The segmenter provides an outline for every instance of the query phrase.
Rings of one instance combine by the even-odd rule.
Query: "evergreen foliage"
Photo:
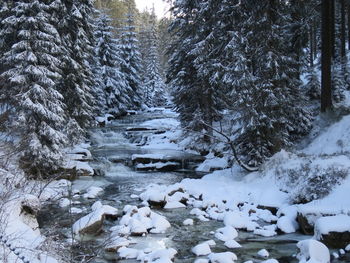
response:
[[[9,95],[7,102],[16,109],[11,120],[11,129],[21,135],[20,144],[23,150],[21,159],[23,167],[30,169],[33,173],[40,174],[44,171],[51,172],[57,169],[62,159],[62,148],[67,143],[65,135],[62,131],[64,120],[64,108],[63,97],[56,89],[56,84],[61,77],[60,62],[57,58],[61,55],[62,50],[59,33],[50,22],[49,6],[40,0],[28,1],[23,0],[15,3],[13,7],[15,11],[12,15],[3,20],[2,27],[9,30],[16,28],[13,36],[15,40],[10,50],[3,54],[1,61],[5,66],[5,70],[1,74],[1,78],[6,80],[6,90]]]
[[[96,54],[98,61],[98,67],[100,68],[98,81],[103,94],[105,110],[106,111],[117,116],[124,114],[130,101],[128,87],[129,87],[124,74],[120,72],[120,67],[122,64],[120,54],[117,43],[112,34],[112,27],[110,26],[111,20],[106,14],[102,14],[99,18],[96,27],[95,37],[97,41]]]
[[[129,108],[139,109],[142,105],[142,92],[141,73],[142,75],[141,55],[139,51],[137,35],[136,36],[134,21],[134,17],[133,13],[129,10],[126,21],[126,25],[123,29],[120,38],[120,53],[122,62],[121,67],[121,71],[126,77],[128,88],[128,96],[130,100]]]

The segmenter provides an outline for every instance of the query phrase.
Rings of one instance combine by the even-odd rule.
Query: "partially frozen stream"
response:
[[[138,127],[142,122],[152,119],[174,117],[160,112],[154,112],[138,115],[128,116],[118,121],[114,121],[106,127],[93,129],[90,134],[93,146],[91,150],[94,160],[91,164],[94,169],[100,171],[100,176],[80,178],[74,182],[73,187],[83,189],[92,186],[100,186],[104,187],[104,192],[97,200],[115,207],[122,211],[125,205],[129,204],[138,206],[142,203],[136,198],[132,198],[132,194],[139,194],[148,184],[164,184],[168,185],[179,182],[186,177],[199,178],[199,174],[182,168],[180,172],[143,172],[135,171],[131,165],[131,155],[137,153],[165,154],[183,158],[185,164],[186,158],[193,158],[193,156],[179,151],[171,150],[143,149],[135,144],[140,143],[142,134],[152,133],[152,131],[138,131],[140,140],[136,139],[136,143],[131,143],[125,136],[125,132],[128,127]],[[243,248],[228,249],[221,241],[216,240],[211,232],[223,226],[222,222],[212,220],[208,222],[202,222],[190,215],[191,208],[184,208],[168,210],[151,208],[152,210],[166,217],[172,226],[164,234],[150,234],[145,237],[133,237],[137,244],[129,246],[138,249],[149,248],[153,249],[164,248],[175,248],[178,252],[174,261],[181,263],[193,262],[197,257],[191,252],[191,248],[201,242],[214,238],[217,245],[211,249],[215,252],[233,251],[237,256],[240,263],[249,260],[256,262],[264,261],[257,256],[257,251],[263,248],[268,249],[271,258],[275,258],[281,263],[294,263],[298,262],[293,255],[297,254],[296,242],[309,237],[297,233],[266,238],[246,232],[240,231],[237,240]],[[117,262],[128,263],[139,262],[135,260],[121,260],[116,253],[105,253],[103,244],[108,236],[108,229],[119,222],[106,220],[104,227],[104,233],[87,241],[74,245],[72,252],[72,262],[91,262],[100,263]],[[51,205],[41,217],[41,224],[46,230],[56,228],[51,234],[62,240],[69,240],[70,234],[70,227],[74,221],[80,218],[83,214],[74,214],[69,216],[67,209],[60,208],[56,205]],[[79,208],[86,211],[97,199],[89,200],[79,197],[73,207]],[[194,218],[194,226],[183,226],[182,222],[187,218]],[[56,220],[50,220],[54,216]]]

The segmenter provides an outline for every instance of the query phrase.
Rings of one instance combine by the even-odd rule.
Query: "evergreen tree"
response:
[[[290,146],[296,137],[307,133],[310,128],[311,115],[304,107],[305,100],[300,89],[301,85],[300,78],[300,61],[289,52],[289,40],[286,36],[289,32],[285,32],[285,25],[290,24],[288,14],[283,13],[285,6],[279,2],[271,0],[268,4],[262,2],[251,4],[242,4],[240,8],[244,8],[241,12],[243,16],[238,26],[240,30],[236,45],[245,55],[247,64],[240,79],[244,83],[236,82],[234,89],[235,98],[235,108],[239,113],[239,117],[235,119],[241,126],[239,135],[236,141],[240,148],[240,153],[247,158],[246,160],[252,164],[256,165],[282,148]],[[260,41],[263,37],[265,41]]]
[[[210,143],[212,132],[211,127],[214,121],[219,119],[221,115],[220,111],[225,105],[225,95],[218,82],[217,59],[217,45],[216,32],[212,30],[216,24],[213,14],[218,11],[219,3],[215,1],[208,0],[201,3],[190,1],[176,1],[173,8],[175,19],[171,26],[174,40],[170,48],[171,56],[169,62],[168,81],[173,88],[172,93],[176,109],[180,114],[181,123],[186,130],[191,130],[201,134],[201,136],[196,136],[200,141]]]
[[[10,50],[4,53],[0,63],[5,64],[5,69],[1,74],[1,78],[6,80],[6,89],[10,94],[8,103],[16,110],[11,120],[11,131],[21,135],[20,144],[23,150],[21,161],[23,167],[29,169],[31,173],[38,175],[49,173],[57,169],[62,159],[62,149],[67,142],[66,137],[62,130],[64,122],[64,109],[63,96],[56,90],[56,84],[60,77],[60,62],[57,58],[62,52],[59,33],[50,22],[49,6],[40,0],[23,0],[15,2],[13,7],[16,11],[13,15],[2,21],[2,25],[5,30],[11,30],[15,28],[14,37],[15,41]]]
[[[141,107],[142,103],[142,98],[141,100],[142,92],[141,74],[142,70],[141,59],[141,55],[139,51],[138,42],[136,35],[134,21],[134,16],[129,9],[129,13],[127,15],[126,26],[124,27],[121,35],[120,44],[121,57],[122,61],[121,67],[121,71],[125,76],[127,81],[129,94],[127,94],[130,99],[130,103],[129,108],[133,108],[137,109]]]
[[[122,63],[117,49],[118,47],[116,42],[112,35],[112,27],[110,26],[111,20],[106,14],[102,14],[98,20],[95,36],[97,41],[96,54],[100,68],[100,77],[99,77],[105,103],[106,111],[113,114],[118,115],[124,114],[127,108],[129,102],[129,98],[127,95],[127,89],[128,87],[125,76],[121,73],[119,68]]]
[[[95,42],[93,33],[92,18],[94,9],[91,1],[77,0],[61,0],[67,10],[59,26],[59,31],[63,40],[63,44],[66,50],[64,58],[62,59],[63,77],[60,85],[60,89],[65,101],[67,114],[70,118],[67,127],[67,132],[72,142],[79,140],[85,135],[86,128],[91,126],[95,109],[95,100],[93,97],[93,89],[95,86],[92,69]]]
[[[156,22],[154,10],[153,9],[151,23],[149,27],[148,33],[149,37],[149,41],[148,55],[145,60],[146,68],[146,73],[144,83],[144,99],[145,103],[149,106],[158,106],[165,105],[166,101],[165,86],[164,82],[160,73],[160,68],[159,61],[160,59],[158,51],[158,35],[156,27]]]

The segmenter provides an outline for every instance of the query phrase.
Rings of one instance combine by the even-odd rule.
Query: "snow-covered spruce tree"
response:
[[[136,109],[140,108],[142,104],[142,89],[141,76],[142,70],[141,59],[141,55],[139,51],[138,42],[136,35],[134,21],[134,15],[131,11],[130,12],[131,8],[129,8],[126,21],[126,26],[122,30],[119,44],[121,59],[121,71],[125,76],[127,81],[129,93],[127,94],[130,100],[129,108]]]
[[[201,133],[201,136],[195,136],[202,142],[210,143],[211,139],[213,122],[219,119],[221,115],[220,111],[225,105],[225,97],[222,87],[218,81],[218,63],[216,50],[219,45],[214,28],[216,23],[214,14],[218,11],[219,3],[215,1],[208,0],[199,2],[198,1],[175,1],[173,9],[173,13],[175,17],[174,21],[171,26],[174,40],[169,51],[171,55],[169,62],[169,67],[167,75],[168,81],[172,88],[172,93],[177,112],[179,112],[182,125],[185,130]]]
[[[102,13],[97,20],[95,34],[97,43],[96,50],[96,57],[98,60],[98,64],[100,67],[100,72],[99,81],[101,85],[105,103],[105,111],[117,116],[125,113],[129,102],[129,97],[127,96],[128,90],[127,82],[124,74],[120,70],[121,60],[116,40],[113,37],[112,32],[113,28],[110,26],[111,20],[107,15]]]
[[[11,98],[8,102],[15,109],[11,124],[11,131],[21,136],[20,146],[22,150],[21,165],[32,174],[37,176],[49,174],[58,168],[62,159],[62,149],[67,142],[66,137],[62,132],[64,125],[64,111],[63,96],[56,90],[56,83],[60,77],[60,62],[58,58],[62,51],[60,37],[55,27],[49,23],[49,6],[43,0],[21,0],[14,3],[15,14],[2,21],[5,28],[11,29],[16,28],[14,35],[15,42],[9,50],[1,57],[1,63],[5,65],[5,71],[1,73],[1,78],[6,80],[6,88],[9,92]]]
[[[94,39],[92,21],[94,12],[92,1],[76,0],[61,0],[64,6],[61,12],[62,17],[57,23],[62,40],[65,49],[65,53],[61,60],[62,77],[60,84],[60,90],[63,96],[66,106],[66,113],[69,117],[69,121],[66,129],[71,142],[76,142],[85,136],[86,129],[92,124],[93,117],[95,110],[95,102],[96,98],[93,97],[93,89],[95,85],[93,77],[92,66],[95,44]],[[62,12],[65,8],[67,12]]]
[[[165,84],[160,73],[160,62],[159,64],[160,59],[158,51],[159,50],[158,43],[158,36],[156,26],[156,22],[155,15],[153,10],[152,16],[153,18],[149,30],[149,46],[148,55],[145,60],[146,69],[143,92],[144,90],[144,100],[147,106],[161,106],[166,104],[166,97]]]
[[[233,120],[240,124],[239,135],[236,140],[240,154],[246,157],[246,161],[254,165],[261,163],[268,157],[282,148],[291,146],[296,137],[309,132],[311,115],[304,107],[305,100],[300,89],[301,83],[300,78],[300,64],[290,52],[289,40],[286,36],[286,27],[289,23],[290,18],[285,10],[285,4],[278,1],[272,1],[255,3],[243,2],[239,6],[242,17],[237,27],[238,31],[235,46],[244,57],[241,68],[240,75],[235,82],[232,91],[234,98],[234,107],[239,113],[239,117]]]

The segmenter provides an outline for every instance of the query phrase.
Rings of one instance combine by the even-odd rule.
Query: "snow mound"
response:
[[[297,256],[298,260],[299,258],[299,263],[329,263],[330,261],[330,254],[328,249],[324,244],[320,242],[315,240],[309,239],[310,240],[305,240],[297,242],[297,246],[300,250],[300,252]]]
[[[212,263],[233,263],[237,260],[237,256],[234,253],[230,252],[224,252],[220,253],[213,253],[208,256],[208,257]]]
[[[350,126],[350,115],[344,117],[338,122],[332,125],[324,132],[319,135],[307,148],[303,150],[304,153],[312,155],[327,155],[347,153],[350,152],[350,132],[349,134]]]

